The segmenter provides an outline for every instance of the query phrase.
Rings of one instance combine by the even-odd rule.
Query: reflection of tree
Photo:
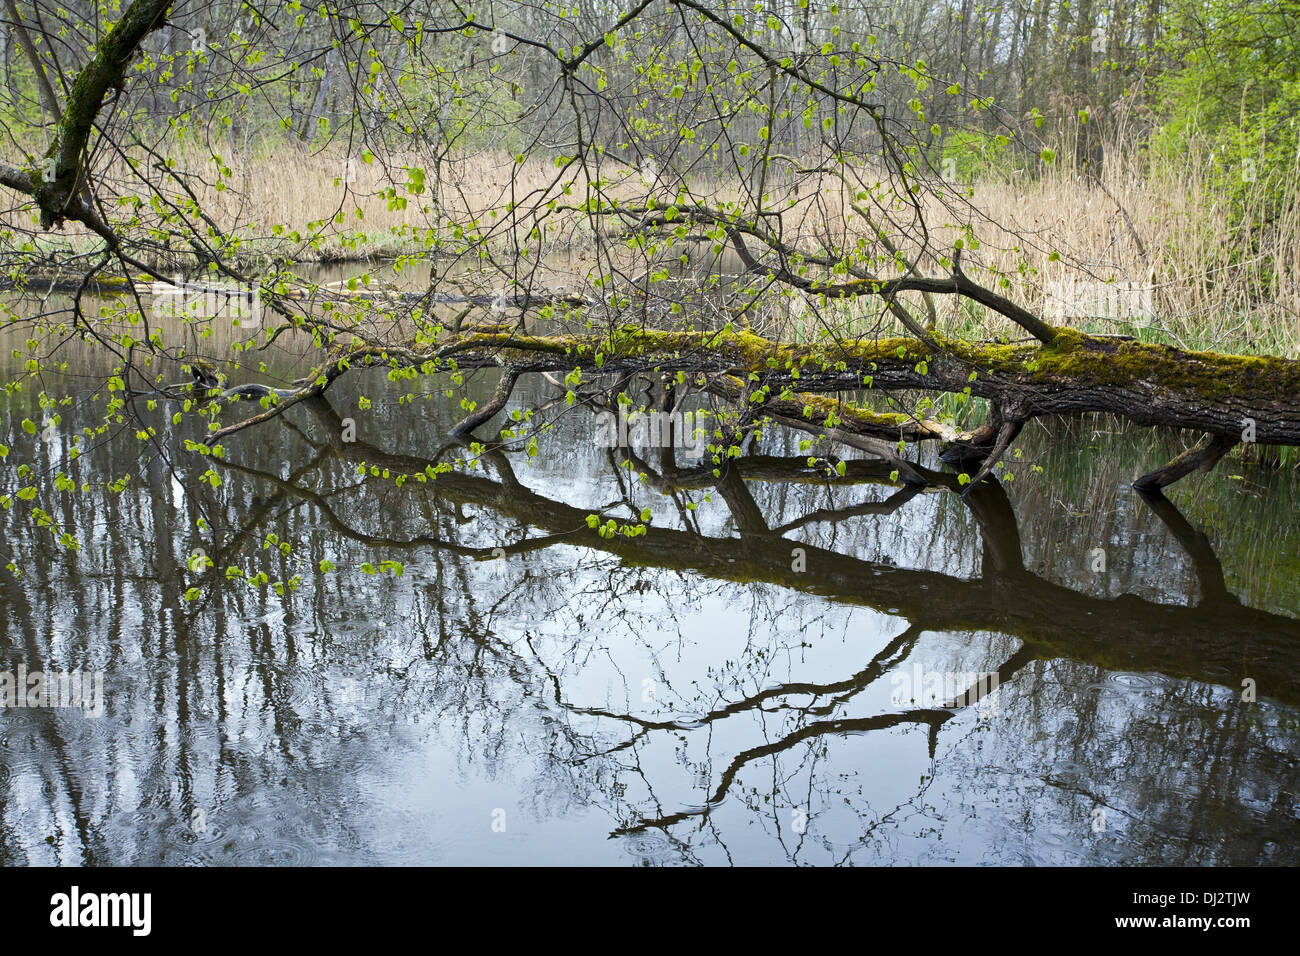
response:
[[[1077,712],[1061,742],[1076,765],[1096,767],[1100,741],[1123,757],[1144,807],[1163,807],[1187,788],[1168,758],[1190,746],[1209,754],[1205,788],[1189,806],[1202,833],[1222,832],[1222,795],[1252,784],[1261,759],[1282,777],[1279,741],[1250,744],[1240,720],[1211,728],[1185,716],[1200,694],[1236,692],[1242,675],[1256,678],[1263,696],[1294,703],[1297,622],[1240,606],[1227,592],[1210,547],[1163,498],[1151,508],[1188,549],[1203,584],[1199,607],[1088,597],[1026,572],[1015,517],[1002,487],[987,481],[962,498],[952,477],[926,471],[929,488],[890,486],[887,466],[850,461],[843,478],[826,478],[797,460],[754,454],[730,462],[721,473],[632,458],[649,486],[666,494],[711,490],[725,507],[737,535],[706,534],[695,519],[678,528],[651,525],[643,537],[602,539],[586,526],[587,509],[528,488],[501,450],[480,455],[483,471],[453,470],[423,484],[358,476],[359,462],[401,475],[420,473],[443,458],[400,455],[373,443],[320,441],[309,434],[340,435],[337,416],[325,402],[309,403],[320,427],[296,430],[293,467],[267,470],[261,450],[246,460],[214,460],[230,491],[207,579],[257,555],[271,528],[348,562],[400,556],[409,569],[403,585],[373,577],[352,590],[325,578],[288,603],[283,624],[260,617],[255,593],[225,587],[188,606],[180,596],[199,577],[181,569],[190,547],[183,524],[154,498],[142,512],[118,514],[112,527],[152,528],[138,542],[125,535],[128,558],[105,581],[77,581],[87,607],[109,606],[132,586],[125,568],[153,567],[164,593],[161,612],[142,625],[137,652],[153,659],[165,646],[176,666],[158,670],[139,697],[182,728],[175,737],[159,736],[149,760],[175,769],[180,793],[148,792],[142,802],[183,820],[191,808],[288,781],[299,801],[327,821],[348,780],[349,741],[375,741],[410,715],[429,721],[471,762],[506,768],[528,758],[532,774],[522,788],[546,814],[597,802],[629,841],[661,835],[684,860],[697,857],[701,833],[724,851],[739,811],[762,824],[795,860],[813,851],[804,833],[792,838],[775,808],[821,806],[811,817],[850,812],[863,843],[903,815],[924,815],[931,772],[881,809],[832,799],[843,761],[827,757],[828,748],[902,735],[917,759],[939,762],[969,723],[941,701],[880,710],[881,678],[914,658],[923,633],[992,631],[1019,643],[987,654],[1003,688],[1034,679],[1021,716],[1026,738],[1068,707]],[[821,595],[843,605],[873,608],[908,621],[841,678],[796,679],[743,665],[769,660],[784,638],[776,624],[690,701],[683,690],[673,713],[593,700],[582,670],[627,634],[652,656],[655,647],[634,602],[647,592],[673,615],[675,581],[697,590],[711,582],[756,595]],[[891,516],[935,493],[967,510],[979,531],[980,575],[970,579],[865,560],[793,538],[824,522],[846,527],[861,515]],[[1043,677],[1062,665],[1080,672],[1142,671],[1185,678],[1157,711],[1185,714],[1169,731],[1142,728],[1143,713],[1116,718],[1094,694],[1083,707]],[[52,817],[69,805],[83,860],[107,860],[118,850],[79,774],[48,773]],[[890,494],[881,501],[831,502],[775,518],[766,491],[809,484],[835,490],[886,485]],[[1136,812],[1112,787],[1053,773],[1043,786],[1060,795]],[[48,768],[82,766],[88,743],[45,735]],[[566,578],[539,572],[535,560],[559,548],[578,563]],[[362,673],[366,700],[360,709],[339,698],[339,676]],[[8,847],[30,840],[30,832],[0,804],[0,834]],[[177,837],[174,826],[140,841],[138,860],[151,859]],[[693,774],[703,799],[691,801],[669,778]],[[217,728],[216,762],[196,735],[212,724]],[[558,622],[566,637],[547,643],[537,625]],[[636,688],[623,657],[611,657],[610,669]],[[1276,795],[1267,814],[1285,825],[1286,800]],[[40,634],[28,600],[22,634]],[[351,629],[349,608],[365,609],[365,627]],[[804,549],[807,571],[792,569],[792,548]],[[1159,833],[1176,826],[1152,815],[1148,826]],[[28,659],[47,657],[51,646],[30,646]],[[493,574],[503,551],[509,574]],[[364,820],[338,823],[356,835]]]
[[[548,672],[557,705],[573,714],[623,723],[630,733],[622,740],[585,753],[575,748],[571,759],[583,762],[632,750],[657,733],[696,731],[744,713],[784,711],[798,716],[798,725],[777,738],[737,753],[722,771],[704,805],[633,820],[615,829],[624,834],[704,816],[722,801],[743,768],[822,737],[869,732],[911,723],[927,727],[933,759],[938,730],[955,711],[930,708],[850,718],[839,716],[857,694],[904,661],[922,630],[996,630],[1018,636],[1024,643],[996,672],[1003,686],[1030,662],[1063,657],[1103,667],[1153,671],[1236,687],[1227,674],[1248,672],[1278,698],[1294,701],[1298,683],[1289,655],[1256,657],[1261,651],[1296,646],[1300,625],[1289,619],[1241,607],[1222,585],[1222,572],[1208,542],[1159,494],[1144,499],[1190,554],[1202,585],[1202,600],[1196,608],[1158,604],[1129,596],[1113,601],[1092,598],[1050,583],[1025,571],[1016,521],[1003,489],[988,481],[961,498],[981,530],[984,575],[975,581],[878,565],[804,545],[809,573],[791,570],[791,542],[782,536],[811,523],[842,521],[858,515],[894,513],[923,490],[906,485],[885,500],[814,510],[770,528],[748,485],[809,480],[804,461],[754,455],[734,462],[717,479],[706,469],[677,469],[669,456],[660,456],[658,471],[633,454],[623,452],[655,489],[669,495],[679,488],[714,488],[732,516],[740,538],[710,539],[688,524],[685,531],[652,527],[643,538],[606,540],[587,532],[584,510],[537,494],[520,483],[505,454],[487,452],[493,479],[454,471],[427,485],[428,492],[456,506],[488,509],[531,533],[500,548],[513,556],[579,540],[584,547],[616,554],[626,564],[701,572],[710,576],[765,582],[819,592],[838,600],[891,609],[914,622],[859,672],[839,682],[781,682],[685,719],[654,720],[637,714],[568,703],[557,675]],[[332,529],[369,547],[390,550],[436,548],[477,560],[490,560],[495,549],[426,534],[403,539],[359,530],[344,522],[322,492],[264,475],[280,494],[309,499]],[[429,462],[362,443],[336,443],[332,449],[338,456],[403,473],[420,472]],[[856,461],[847,466],[845,483],[886,483],[886,467]],[[340,434],[332,412],[322,401],[313,408],[330,435]],[[952,476],[925,472],[934,489],[962,491]],[[606,593],[615,598],[620,586],[610,580]],[[1238,638],[1245,617],[1250,639]]]
[[[1224,684],[1223,667],[1243,677],[1253,677],[1264,695],[1291,702],[1300,701],[1300,679],[1291,651],[1300,641],[1300,621],[1242,606],[1222,585],[1222,572],[1204,536],[1197,537],[1173,505],[1157,493],[1144,498],[1192,557],[1202,584],[1203,598],[1195,607],[1162,604],[1127,595],[1113,601],[1089,597],[1025,571],[1016,519],[1003,488],[990,480],[961,496],[981,531],[984,574],[975,580],[872,563],[805,544],[806,572],[793,569],[787,532],[810,522],[897,511],[918,492],[906,487],[886,500],[830,512],[816,511],[770,530],[746,482],[806,481],[810,475],[804,460],[758,457],[733,461],[718,479],[705,467],[656,475],[644,461],[635,461],[661,488],[714,486],[735,520],[741,538],[711,538],[692,530],[650,527],[644,537],[603,539],[584,524],[591,511],[538,495],[520,482],[504,453],[490,451],[483,456],[496,473],[496,480],[459,471],[446,473],[422,488],[446,504],[480,507],[542,532],[501,548],[516,555],[565,542],[613,554],[630,564],[698,572],[710,577],[777,584],[891,612],[933,631],[994,630],[1020,638],[1040,657],[1063,656],[1109,666]],[[345,523],[326,503],[321,493],[268,475],[262,476],[287,494],[314,502],[334,530],[362,543],[391,549],[435,547],[486,560],[496,546],[473,548],[425,535],[403,539],[359,531]],[[341,458],[408,474],[424,472],[429,460],[392,453],[366,443],[333,441],[333,452]],[[846,463],[845,483],[889,484],[888,464],[859,460]],[[327,435],[341,434],[336,413],[322,400],[311,404]],[[963,491],[955,476],[919,469],[934,488],[950,492]]]

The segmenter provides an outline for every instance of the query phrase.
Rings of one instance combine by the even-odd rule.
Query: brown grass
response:
[[[1292,201],[1258,244],[1265,254],[1244,260],[1229,234],[1223,202],[1210,186],[1208,159],[1190,156],[1179,169],[1150,169],[1131,152],[1108,155],[1104,187],[1064,167],[1033,181],[986,182],[944,190],[922,204],[930,242],[923,248],[907,240],[912,224],[907,206],[886,195],[884,203],[896,225],[885,228],[927,274],[940,274],[963,227],[973,228],[980,246],[965,253],[966,272],[1000,291],[1050,320],[1198,348],[1296,355],[1300,347],[1300,225],[1300,203]],[[307,262],[424,254],[441,238],[446,252],[465,247],[452,225],[477,219],[497,259],[489,287],[520,267],[514,243],[530,250],[530,262],[543,262],[541,281],[588,287],[614,264],[626,276],[639,277],[637,255],[617,244],[612,258],[592,252],[593,226],[580,211],[548,211],[546,203],[581,204],[587,181],[540,160],[487,152],[447,162],[441,183],[428,182],[422,195],[409,193],[407,165],[429,167],[418,157],[368,163],[337,151],[306,151],[294,145],[263,145],[223,154],[226,178],[207,151],[181,150],[179,159],[206,214],[250,250]],[[773,165],[769,207],[782,208],[782,239],[808,253],[865,236],[874,243],[873,227],[852,211],[850,197],[880,177],[854,169],[851,193],[838,178],[824,174],[800,177],[798,192],[780,161]],[[1156,319],[1144,324],[1140,316],[1063,314],[1051,293],[1071,276],[1080,282],[1128,284],[1149,298]],[[797,324],[808,333],[815,317],[847,330],[889,325],[877,300],[827,304],[815,298],[795,309],[809,318]],[[974,336],[1021,335],[1017,328],[949,297],[935,297],[940,326]],[[622,201],[644,199],[652,190],[640,173],[612,163],[601,174],[620,183],[611,190]],[[708,203],[743,201],[744,192],[733,184],[691,179],[692,193]],[[673,256],[689,247],[695,262],[727,272],[739,263],[713,259],[692,240],[675,246]],[[767,305],[768,322],[791,333],[788,295]],[[927,312],[919,296],[907,296],[908,306],[923,320]],[[655,190],[662,204],[670,203],[674,192],[661,180]],[[556,184],[571,182],[569,196]],[[1287,195],[1298,197],[1294,180]]]

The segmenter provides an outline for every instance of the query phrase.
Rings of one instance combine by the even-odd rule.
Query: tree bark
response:
[[[303,378],[317,394],[347,370],[379,361],[426,371],[506,367],[512,377],[529,373],[592,372],[626,376],[689,372],[696,384],[802,430],[821,433],[895,462],[901,461],[885,443],[937,440],[957,443],[962,461],[982,460],[976,478],[986,475],[1025,422],[1038,417],[1110,412],[1137,425],[1199,430],[1207,436],[1205,446],[1138,480],[1142,488],[1160,488],[1200,467],[1208,468],[1237,441],[1300,446],[1300,362],[1291,359],[1194,352],[1118,338],[1093,337],[1072,329],[1060,329],[1050,344],[1018,345],[970,343],[933,333],[925,343],[912,338],[843,340],[823,347],[774,342],[749,332],[663,332],[624,326],[604,336],[537,336],[507,332],[469,332],[450,336],[434,348],[377,343],[354,348]],[[901,390],[971,395],[991,401],[989,421],[973,432],[960,434],[951,426],[905,414],[877,412],[859,403],[828,399],[823,393],[893,393]],[[221,438],[279,414],[274,409],[216,433]]]
[[[662,332],[627,329],[605,337],[536,337],[500,333],[462,335],[420,358],[454,358],[459,367],[485,367],[506,360],[522,372],[591,369],[597,352],[602,356],[599,372],[682,371],[746,378],[752,374],[776,396],[786,387],[806,393],[913,390],[969,394],[996,402],[1006,418],[1021,422],[1044,416],[1100,412],[1112,413],[1139,425],[1192,429],[1237,442],[1252,425],[1252,440],[1263,444],[1300,445],[1300,360],[1194,352],[1118,338],[1097,337],[1064,328],[1051,345],[974,344],[933,334],[935,349],[912,338],[853,340],[817,347],[778,343],[747,332]],[[838,414],[864,433],[897,440],[952,439],[942,427],[922,424],[907,416],[884,415],[846,405]]]
[[[38,169],[34,177],[30,171],[0,166],[0,184],[32,196],[40,207],[42,228],[47,230],[69,219],[82,222],[116,248],[117,238],[91,207],[88,197],[88,173],[84,165],[91,133],[108,91],[122,88],[127,67],[135,56],[144,37],[161,26],[173,0],[134,0],[96,48],[94,59],[75,76],[62,114],[55,108],[59,128],[45,156],[52,169]],[[16,16],[13,0],[6,0],[12,15]],[[37,63],[38,80],[44,75]]]

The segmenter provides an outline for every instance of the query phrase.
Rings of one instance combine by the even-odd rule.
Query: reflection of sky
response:
[[[909,626],[901,616],[778,587],[626,565],[614,556],[563,543],[491,563],[438,550],[373,547],[336,534],[311,504],[285,499],[244,539],[233,534],[273,489],[227,470],[220,490],[195,489],[209,462],[182,460],[180,477],[216,519],[217,537],[196,535],[194,504],[155,463],[123,495],[82,498],[87,547],[68,565],[11,514],[0,516],[5,540],[28,568],[21,582],[5,581],[0,643],[6,661],[42,659],[52,666],[103,666],[109,715],[98,721],[63,712],[0,715],[0,862],[721,863],[1296,862],[1295,711],[1267,700],[1245,708],[1230,687],[1114,670],[1065,658],[1030,662],[999,687],[995,714],[963,709],[937,731],[915,720],[858,732],[853,723],[911,709],[891,701],[893,671],[992,672],[1022,646],[1006,634],[926,631],[877,659]],[[1026,566],[1090,593],[1186,603],[1196,594],[1189,564],[1154,519],[1126,496],[1084,531],[1031,494],[1018,501]],[[850,558],[974,579],[982,572],[979,529],[951,493],[914,496],[895,513],[803,526],[788,537]],[[453,510],[412,481],[328,497],[337,517],[354,530],[401,539],[427,533],[484,549],[520,541],[529,530],[474,504]],[[623,497],[653,510],[655,527],[682,527],[677,506],[608,466],[603,452],[582,439],[591,419],[570,413],[533,463],[514,457],[517,478],[533,491],[592,512]],[[196,604],[182,600],[191,578],[182,565],[196,546],[272,581],[300,572],[305,582],[289,603],[257,596],[237,581]],[[750,489],[771,526],[813,510],[883,500],[892,488],[751,482]],[[357,416],[360,439],[407,454],[422,450],[422,434],[381,401],[367,414],[338,394],[339,414]],[[309,459],[302,440],[267,431],[231,448],[232,458],[281,476]],[[689,492],[703,534],[734,537],[735,525],[718,490]],[[739,755],[749,753],[719,803],[669,826],[609,835],[643,820],[705,809]],[[321,494],[358,482],[354,465],[331,462],[305,481]],[[115,476],[139,470],[139,448],[122,441],[100,465]],[[1100,539],[1113,555],[1106,580],[1091,580],[1083,556]],[[358,564],[394,558],[406,564],[402,577],[361,574]],[[261,545],[271,531],[297,548],[288,559]],[[800,454],[797,445],[770,435],[765,454]],[[340,568],[322,579],[311,568],[326,556]],[[821,722],[827,730],[764,753]],[[307,436],[321,433],[305,414],[296,421]]]

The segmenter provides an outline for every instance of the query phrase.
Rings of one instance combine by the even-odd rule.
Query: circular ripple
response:
[[[139,857],[131,863],[153,865],[186,865],[191,852],[174,837],[184,825],[171,805],[148,804],[109,817],[103,825],[106,844],[115,847],[135,847]]]
[[[1114,683],[1126,688],[1143,689],[1159,687],[1159,681],[1148,675],[1124,672],[1110,673],[1106,678],[1107,682]]]
[[[1090,693],[1095,692],[1099,698],[1119,698],[1123,696],[1124,690],[1119,686],[1109,682],[1103,681],[1101,682],[1096,682],[1086,685],[1085,691]]]
[[[0,729],[0,755],[11,779],[29,772],[34,772],[39,766],[39,752],[35,744],[35,735],[32,728],[24,726],[16,729]]]
[[[311,739],[330,738],[337,738],[339,734],[339,728],[337,723],[333,721],[316,717],[312,717],[304,721],[299,729],[302,737]]]
[[[70,737],[75,734],[78,741],[101,743],[120,738],[123,734],[122,725],[106,713],[98,718],[87,715],[73,715],[60,722],[60,730]]]
[[[283,838],[255,838],[231,847],[230,860],[234,865],[247,866],[312,866],[318,857],[316,849],[304,840]]]
[[[219,814],[209,813],[203,820],[175,820],[164,831],[164,841],[170,852],[175,852],[181,848],[197,851],[202,849],[219,847],[229,837],[226,831],[221,825]]]
[[[659,834],[642,833],[625,838],[624,852],[639,864],[656,865],[670,865],[681,861],[670,840]]]
[[[195,747],[207,750],[209,745],[215,747],[221,737],[222,731],[220,724],[216,719],[204,716],[192,718],[182,726],[180,731],[181,739]]]
[[[13,708],[6,708],[0,711],[0,736],[8,730],[23,727],[34,723],[35,715],[27,709]]]

